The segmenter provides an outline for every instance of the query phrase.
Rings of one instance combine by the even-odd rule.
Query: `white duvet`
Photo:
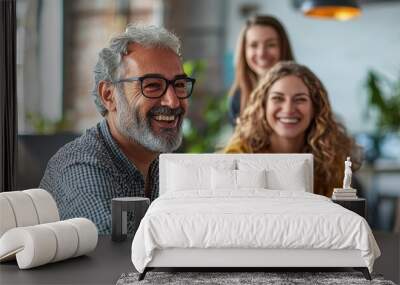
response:
[[[326,197],[305,192],[295,191],[274,191],[263,189],[243,189],[239,191],[212,193],[189,191],[166,193],[153,202],[141,222],[132,244],[132,261],[136,269],[141,273],[152,258],[155,249],[176,248],[271,248],[278,249],[282,248],[301,249],[359,249],[367,267],[371,273],[374,260],[380,256],[380,252],[369,226],[364,218],[332,202]]]

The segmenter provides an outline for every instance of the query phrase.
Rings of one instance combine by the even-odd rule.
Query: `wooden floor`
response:
[[[384,275],[385,279],[391,280],[397,284],[400,284],[400,233],[378,232],[374,232],[374,235],[377,242],[381,251],[381,256],[376,261],[374,267],[374,273],[379,273]]]

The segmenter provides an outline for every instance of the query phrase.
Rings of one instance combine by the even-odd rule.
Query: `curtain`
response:
[[[16,0],[1,0],[0,3],[0,137],[0,192],[7,191],[11,191],[15,190],[16,178],[17,134],[17,105],[16,82]]]

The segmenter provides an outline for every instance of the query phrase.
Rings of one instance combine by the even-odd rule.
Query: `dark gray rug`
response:
[[[361,272],[148,272],[144,280],[138,282],[138,273],[132,273],[122,274],[116,285],[129,285],[138,284],[142,285],[149,284],[155,284],[159,285],[168,284],[176,285],[197,284],[211,284],[215,285],[220,284],[224,285],[241,284],[266,284],[270,285],[319,284],[337,285],[352,284],[363,284],[396,285],[392,281],[384,280],[382,276],[372,274],[373,281],[366,280]]]

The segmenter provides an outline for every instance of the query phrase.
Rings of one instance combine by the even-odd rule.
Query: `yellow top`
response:
[[[249,147],[239,140],[232,140],[234,141],[230,141],[228,145],[224,148],[223,152],[226,153],[232,153],[230,154],[239,153],[252,153],[251,148]]]

